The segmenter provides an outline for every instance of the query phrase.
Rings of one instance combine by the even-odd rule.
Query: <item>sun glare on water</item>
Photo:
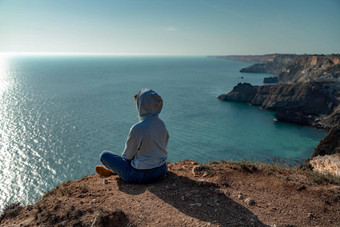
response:
[[[11,183],[10,179],[13,177],[10,173],[11,155],[7,152],[8,148],[8,130],[6,120],[4,116],[7,108],[4,98],[4,92],[8,89],[9,85],[8,76],[8,64],[7,60],[5,56],[0,56],[0,156],[1,154],[0,162],[1,166],[0,175],[0,201],[3,202],[10,196],[7,190],[3,190],[7,185]]]
[[[9,85],[8,76],[8,58],[7,60],[6,56],[1,56],[0,54],[0,98],[2,94],[6,89],[7,89]]]

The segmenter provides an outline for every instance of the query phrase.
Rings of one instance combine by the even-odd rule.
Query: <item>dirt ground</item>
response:
[[[23,207],[16,203],[7,207],[0,219],[0,226],[340,226],[340,188],[339,183],[321,180],[313,175],[304,174],[299,170],[290,170],[246,163],[218,162],[203,164],[188,160],[169,164],[169,172],[167,177],[156,183],[141,185],[124,183],[117,175],[104,178],[94,175],[85,177],[79,180],[66,182],[45,195],[42,199],[35,204]]]

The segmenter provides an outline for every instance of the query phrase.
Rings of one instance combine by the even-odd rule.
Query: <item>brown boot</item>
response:
[[[96,166],[96,172],[97,172],[99,176],[110,176],[115,174],[114,172],[107,168],[103,166]]]

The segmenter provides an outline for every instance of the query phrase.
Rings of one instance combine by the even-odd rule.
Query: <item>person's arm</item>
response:
[[[122,157],[129,160],[132,160],[137,152],[138,144],[138,140],[134,134],[133,132],[133,128],[131,128],[125,145],[125,148],[122,154]]]

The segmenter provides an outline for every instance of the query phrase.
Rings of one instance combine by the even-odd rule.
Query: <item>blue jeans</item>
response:
[[[137,183],[141,184],[146,183],[151,183],[156,181],[162,178],[166,175],[168,169],[166,163],[159,167],[151,169],[141,170],[136,169],[131,166],[131,160],[127,160],[120,156],[108,151],[104,151],[100,156],[100,161],[109,169],[113,171],[119,175],[123,180],[129,183]]]

